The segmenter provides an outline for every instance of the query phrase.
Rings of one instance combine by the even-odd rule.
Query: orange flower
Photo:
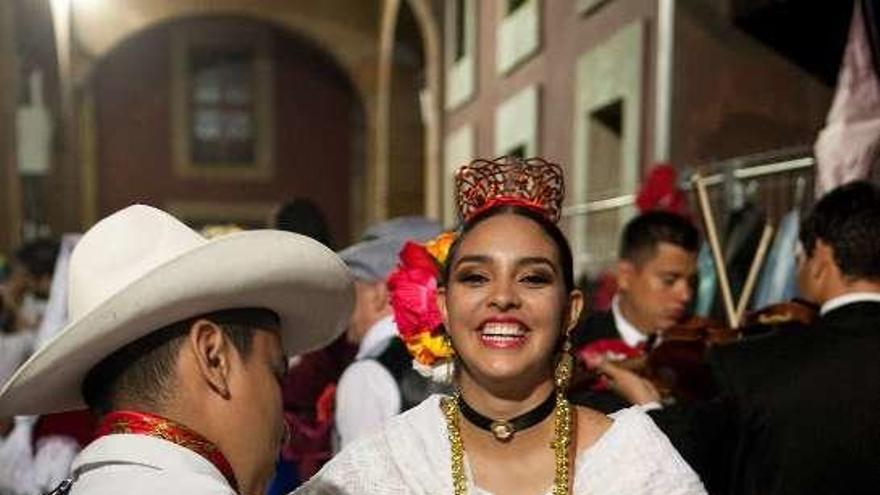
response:
[[[429,366],[433,365],[436,361],[450,358],[454,355],[451,347],[443,336],[439,334],[434,334],[430,331],[424,331],[414,336],[406,341],[406,345],[410,353],[417,362]]]
[[[425,243],[425,247],[430,254],[441,264],[445,263],[450,248],[456,237],[455,232],[444,232],[435,238]]]

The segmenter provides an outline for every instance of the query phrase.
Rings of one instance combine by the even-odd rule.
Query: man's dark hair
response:
[[[52,239],[38,239],[29,242],[21,246],[15,253],[15,258],[28,272],[31,276],[36,277],[50,276],[53,274],[55,265],[59,250],[59,241]]]
[[[102,416],[116,408],[120,402],[133,402],[156,407],[171,397],[168,387],[181,346],[193,323],[200,319],[207,319],[217,324],[244,358],[250,356],[255,328],[278,328],[279,317],[272,311],[256,308],[245,308],[220,311],[190,318],[164,327],[126,345],[104,359],[90,370],[83,382],[82,391],[86,404],[95,414]]]
[[[880,280],[880,188],[870,182],[856,181],[841,186],[829,192],[820,199],[802,223],[799,236],[806,254],[810,256],[814,253],[817,241],[821,240],[832,248],[835,262],[845,277]]]
[[[320,242],[329,248],[334,249],[333,240],[323,212],[315,203],[308,199],[298,198],[283,204],[278,211],[274,219],[274,228],[304,235],[312,238]]]
[[[690,220],[679,214],[659,210],[646,212],[630,220],[623,230],[618,258],[632,262],[638,265],[652,258],[661,243],[667,243],[678,247],[690,253],[696,253],[699,248],[699,233]]]
[[[498,215],[507,213],[514,214],[530,219],[539,225],[544,232],[552,239],[557,247],[563,278],[564,285],[567,293],[575,289],[573,270],[573,258],[571,249],[566,237],[555,223],[551,222],[544,214],[533,209],[517,205],[501,205],[486,210],[478,214],[462,225],[454,242],[450,247],[445,265],[441,274],[440,284],[444,286],[448,285],[452,262],[464,237],[479,224],[488,219]]]

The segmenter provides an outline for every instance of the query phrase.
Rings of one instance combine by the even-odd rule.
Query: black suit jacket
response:
[[[576,350],[599,340],[608,339],[620,339],[621,337],[616,326],[613,313],[609,312],[594,312],[580,322],[578,326],[573,330],[571,338],[572,347]],[[615,412],[630,406],[628,402],[613,391],[593,391],[587,386],[573,387],[569,393],[569,400],[574,404],[589,407],[607,414]]]
[[[763,495],[838,494],[854,495],[880,493],[880,302],[858,302],[832,310],[807,329],[777,333],[717,348],[710,357],[722,395],[718,404],[723,410],[715,418],[728,418],[736,433],[730,477],[730,493]]]

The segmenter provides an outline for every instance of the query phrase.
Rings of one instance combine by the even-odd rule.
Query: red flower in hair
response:
[[[441,268],[445,262],[451,246],[455,239],[455,234],[446,232],[423,244],[408,242],[400,252],[400,265],[389,277],[387,283],[398,333],[417,364],[416,369],[421,373],[432,373],[429,370],[449,362],[455,353],[448,341],[443,335],[442,319],[436,301]]]
[[[388,279],[388,283],[395,320],[399,331],[405,340],[427,330],[429,331],[439,326],[443,322],[436,304],[438,269],[437,263],[423,245],[408,242],[400,253],[401,265]]]
[[[408,270],[414,269],[427,271],[435,276],[439,275],[439,269],[437,262],[424,245],[409,241],[404,246],[399,254],[401,267]]]

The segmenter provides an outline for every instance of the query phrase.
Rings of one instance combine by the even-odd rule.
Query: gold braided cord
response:
[[[556,397],[556,404],[554,422],[554,438],[550,445],[554,452],[555,464],[554,483],[551,495],[568,495],[570,491],[570,471],[571,461],[570,457],[572,437],[572,409],[562,390],[557,388]]]
[[[445,398],[441,401],[441,405],[447,424],[447,433],[451,448],[451,468],[453,483],[454,495],[466,495],[467,491],[466,481],[466,477],[464,469],[464,450],[459,427],[459,393],[457,392],[450,398]]]
[[[555,468],[552,495],[570,495],[570,478],[572,430],[572,409],[562,390],[556,390],[556,404],[554,412],[554,438],[549,444],[554,453]],[[467,495],[467,482],[464,465],[464,446],[461,438],[459,422],[460,412],[459,405],[460,395],[457,391],[452,397],[444,398],[441,402],[441,406],[447,425],[447,433],[451,450],[451,470],[454,495]]]

